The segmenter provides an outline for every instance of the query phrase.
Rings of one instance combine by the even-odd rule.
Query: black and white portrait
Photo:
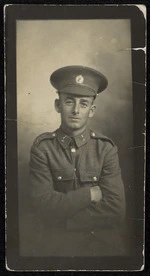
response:
[[[59,7],[60,16],[57,16],[57,7],[44,7],[51,12],[40,18],[39,13],[41,7],[34,7],[35,14],[28,13],[29,7],[25,7],[20,16],[16,16],[15,25],[15,46],[16,61],[14,69],[15,73],[11,78],[10,69],[11,63],[8,48],[6,46],[8,65],[7,82],[14,78],[15,84],[15,114],[10,109],[12,98],[8,86],[8,154],[11,146],[16,166],[9,172],[16,175],[17,185],[14,190],[16,200],[17,220],[16,228],[18,249],[20,258],[29,260],[23,264],[22,269],[44,269],[51,270],[52,265],[47,263],[37,266],[39,259],[44,261],[46,258],[55,262],[54,268],[64,269],[76,267],[57,264],[57,259],[71,258],[72,262],[84,258],[84,265],[78,265],[78,269],[83,268],[88,270],[89,266],[86,260],[96,260],[116,258],[115,269],[120,268],[119,258],[140,260],[138,270],[143,266],[142,252],[143,244],[143,236],[144,178],[143,165],[139,166],[138,161],[144,162],[144,136],[135,126],[139,125],[144,134],[144,114],[143,112],[137,125],[137,109],[136,97],[134,93],[137,85],[137,94],[140,90],[144,98],[145,90],[143,80],[138,80],[134,82],[137,56],[133,54],[133,21],[126,16],[104,16],[87,16],[83,18],[82,7],[73,7],[76,15],[69,17],[70,7]],[[14,231],[9,230],[12,227],[10,189],[10,177],[8,179],[8,268],[9,260],[13,259],[13,247],[10,242],[13,238]],[[15,128],[16,148],[10,145],[11,133]],[[141,72],[140,76],[144,75],[144,56],[142,53]],[[130,268],[126,262],[121,269]],[[143,14],[137,7],[134,14],[138,13]],[[101,266],[97,261],[96,268],[101,270]],[[77,9],[81,11],[81,15],[77,17]],[[9,39],[9,27],[5,32]],[[63,17],[63,12],[68,14],[68,18]],[[137,140],[134,136],[143,135]],[[51,16],[53,10],[57,17]],[[141,111],[144,112],[144,101]],[[103,13],[107,15],[107,7]],[[116,13],[113,6],[112,13]]]

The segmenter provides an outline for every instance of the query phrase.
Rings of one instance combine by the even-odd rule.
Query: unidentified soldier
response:
[[[96,107],[94,101],[97,95],[105,89],[108,83],[106,77],[96,70],[82,66],[67,66],[54,71],[50,78],[50,82],[57,91],[59,98],[55,100],[55,108],[61,117],[61,124],[59,128],[52,132],[47,132],[42,134],[36,138],[31,149],[30,172],[31,194],[33,203],[38,215],[41,219],[47,234],[46,243],[52,256],[94,256],[124,254],[123,246],[120,239],[119,232],[121,222],[125,214],[125,203],[124,186],[122,180],[118,159],[117,148],[112,140],[98,132],[94,132],[87,127],[88,120],[94,116]]]

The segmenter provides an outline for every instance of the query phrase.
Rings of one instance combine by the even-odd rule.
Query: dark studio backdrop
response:
[[[125,186],[127,213],[125,227],[125,240],[128,245],[129,255],[135,254],[134,262],[129,257],[130,268],[141,268],[142,259],[143,239],[144,178],[143,151],[144,113],[144,95],[145,91],[144,80],[144,52],[140,50],[134,51],[135,47],[144,47],[144,16],[138,7],[90,7],[90,13],[87,7],[63,7],[31,6],[9,7],[7,17],[6,34],[7,58],[7,142],[8,146],[7,153],[7,210],[8,220],[7,224],[8,248],[7,252],[12,265],[22,269],[22,262],[19,256],[29,257],[44,256],[42,250],[34,250],[35,243],[41,238],[38,219],[33,215],[29,195],[30,188],[29,179],[29,168],[30,148],[35,138],[41,133],[54,130],[60,126],[60,118],[54,108],[54,101],[57,96],[55,90],[50,84],[49,79],[52,72],[60,67],[68,65],[84,65],[100,71],[108,78],[108,88],[96,98],[97,109],[95,116],[89,121],[89,127],[95,131],[101,132],[112,139],[118,147],[120,165]],[[43,257],[42,266],[37,259],[34,267],[33,260],[26,259],[23,267],[38,268],[49,268],[49,263],[46,264]],[[100,267],[108,268],[108,263],[111,267],[129,268],[126,260],[123,267],[120,262],[102,263],[98,261],[94,267],[99,269]],[[92,264],[86,262],[80,264],[79,268],[85,268],[85,264],[93,269]],[[58,268],[58,261],[54,264],[54,268]],[[136,257],[140,253],[140,263]],[[59,268],[63,267],[60,261]],[[69,268],[67,263],[63,266]],[[77,267],[72,263],[72,267]]]
[[[97,110],[94,118],[89,121],[89,127],[96,131],[101,132],[114,140],[119,149],[120,164],[126,192],[128,216],[132,219],[134,207],[133,155],[133,112],[132,89],[131,56],[131,25],[129,19],[123,20],[118,19],[114,20],[37,20],[31,21],[17,20],[17,117],[18,129],[18,160],[20,212],[20,243],[23,254],[27,241],[27,219],[25,206],[28,206],[28,193],[30,188],[28,177],[30,148],[36,136],[43,132],[54,131],[60,124],[60,118],[54,109],[54,101],[57,96],[49,81],[50,75],[55,69],[68,65],[83,65],[95,68],[107,76],[109,84],[107,89],[101,94],[96,99]],[[30,240],[33,234],[30,231]]]

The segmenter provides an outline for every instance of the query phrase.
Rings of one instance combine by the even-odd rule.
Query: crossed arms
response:
[[[96,227],[102,224],[116,222],[123,218],[125,213],[125,201],[124,188],[121,176],[116,146],[109,148],[106,153],[101,176],[98,186],[92,187],[82,187],[76,190],[70,191],[66,193],[59,192],[54,189],[54,185],[52,175],[46,159],[45,153],[35,146],[33,146],[31,150],[30,171],[30,176],[32,200],[37,210],[50,221],[57,222],[63,221],[67,222],[68,229],[69,228],[91,227],[90,228]]]

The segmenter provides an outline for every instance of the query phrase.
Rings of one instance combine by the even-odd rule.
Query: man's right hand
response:
[[[102,198],[102,194],[101,190],[99,186],[95,186],[90,189],[91,195],[91,201],[94,202],[99,202]]]

